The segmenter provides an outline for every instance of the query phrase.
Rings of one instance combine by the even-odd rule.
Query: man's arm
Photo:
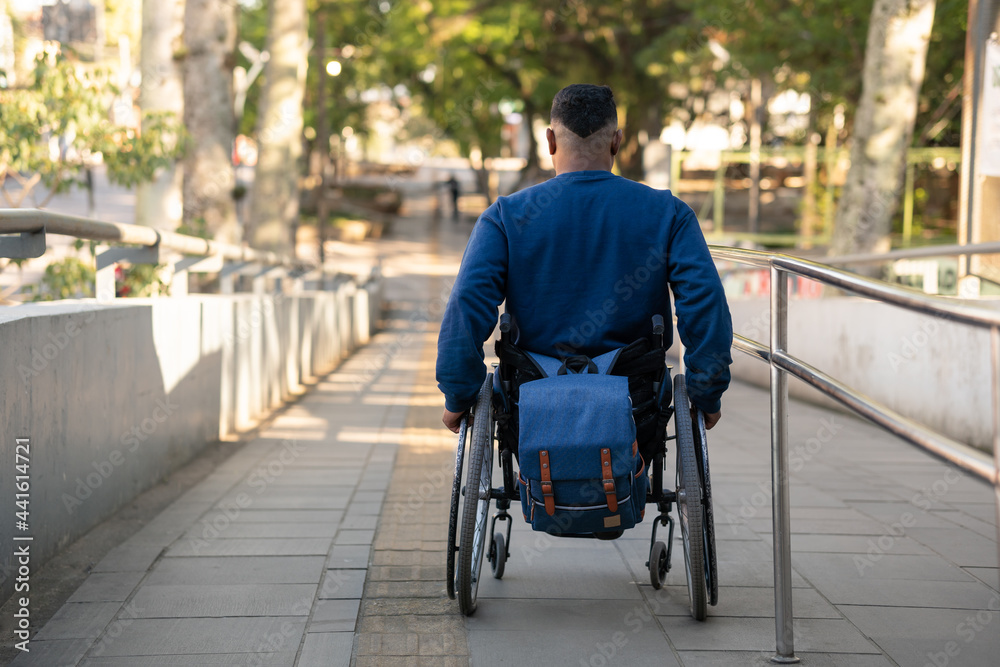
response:
[[[706,427],[718,421],[722,394],[729,387],[732,337],[732,321],[722,284],[695,215],[687,205],[678,201],[678,209],[671,235],[668,259],[668,276],[674,296],[679,335],[686,348],[684,360],[688,393],[692,402],[706,414]]]
[[[438,340],[437,374],[438,386],[445,396],[446,411],[443,420],[450,429],[457,432],[461,416],[473,405],[486,375],[484,360],[483,343],[489,338],[498,319],[498,309],[504,298],[507,278],[508,249],[506,236],[493,216],[499,216],[496,202],[477,221],[465,251],[460,269],[446,307]]]

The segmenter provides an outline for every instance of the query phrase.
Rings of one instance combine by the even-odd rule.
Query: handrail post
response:
[[[774,363],[774,354],[787,351],[788,274],[772,265],[770,269],[771,284],[770,295],[770,345],[772,355],[770,369],[770,401],[772,476],[772,508],[776,643],[776,655],[771,658],[772,662],[782,664],[798,663],[799,659],[794,655],[794,645],[790,543],[790,514],[787,439],[787,404],[788,398],[787,375]]]
[[[993,479],[997,519],[998,547],[998,565],[1000,565],[1000,327],[994,325],[990,330],[991,344],[991,380],[993,423],[993,449],[995,473]]]

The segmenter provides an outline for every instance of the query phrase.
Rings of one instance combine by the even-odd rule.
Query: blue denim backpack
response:
[[[642,520],[648,483],[644,463],[638,451],[627,377],[608,375],[621,351],[616,350],[592,359],[581,355],[562,360],[528,352],[545,377],[522,384],[519,391],[519,481],[523,515],[535,530],[560,535],[569,535],[616,532],[632,527]]]

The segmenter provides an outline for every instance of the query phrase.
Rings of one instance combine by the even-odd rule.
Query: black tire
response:
[[[677,438],[677,468],[676,472],[677,494],[677,506],[682,535],[686,577],[689,594],[691,616],[697,620],[705,620],[707,613],[707,598],[705,568],[704,518],[702,501],[703,493],[695,444],[690,404],[683,375],[674,377],[675,426]]]
[[[667,572],[667,547],[663,542],[657,541],[653,546],[650,553],[649,564],[650,581],[654,589],[658,590],[662,588]]]
[[[472,417],[472,430],[469,453],[465,491],[462,513],[457,568],[457,590],[460,609],[465,616],[475,612],[477,594],[488,526],[493,458],[492,374],[488,374],[480,392]]]
[[[706,556],[706,581],[708,596],[708,605],[715,606],[718,602],[718,593],[719,583],[718,578],[717,555],[714,526],[714,517],[711,480],[707,442],[707,432],[704,421],[704,413],[699,410],[697,423],[698,427],[695,431],[696,441],[702,481],[704,489],[704,524]]]
[[[446,548],[446,575],[448,596],[452,599],[456,599],[455,584],[455,564],[457,549],[457,533],[461,494],[462,478],[468,427],[468,417],[463,417],[460,425],[452,492],[451,499],[448,530],[448,540]]]
[[[503,533],[497,532],[494,536],[493,542],[490,549],[490,558],[492,574],[495,579],[502,579],[504,573],[506,557],[506,547]]]

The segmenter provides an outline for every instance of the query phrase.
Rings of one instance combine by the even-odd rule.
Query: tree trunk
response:
[[[536,104],[530,93],[522,90],[522,98],[524,106],[523,111],[523,116],[524,122],[528,130],[528,152],[526,164],[522,171],[525,175],[537,175],[540,171],[539,144],[534,129],[534,123],[538,115],[538,109]]]
[[[660,104],[656,98],[648,93],[655,90],[654,84],[645,77],[640,77],[634,87],[639,93],[633,102],[628,104],[625,109],[624,138],[616,159],[622,176],[638,181],[645,179],[644,151],[646,141],[658,138],[662,129],[662,118],[660,112]],[[645,141],[640,138],[641,133],[645,133]]]
[[[183,193],[184,197],[184,222],[188,225],[202,218],[212,238],[225,243],[236,243],[241,240],[232,196],[235,180],[232,158],[232,145],[235,135],[235,115],[233,105],[233,67],[236,38],[236,4],[207,0],[187,0],[184,34],[186,53],[184,61],[184,123],[189,133],[192,149],[188,151],[184,163]]]
[[[251,198],[249,233],[253,247],[288,252],[294,252],[294,234],[298,222],[300,157],[302,153],[303,103],[308,57],[306,0],[271,0],[269,10],[268,49],[270,56],[264,71],[265,83],[260,100],[256,132],[259,152]]]
[[[317,192],[317,208],[316,221],[318,245],[318,257],[321,265],[326,262],[325,246],[329,223],[329,210],[327,174],[330,161],[330,123],[328,111],[329,97],[327,86],[329,76],[326,71],[327,48],[326,11],[321,8],[315,18],[315,45],[314,43],[316,74],[315,100],[313,104],[316,135],[310,167]]]
[[[639,131],[643,129],[645,114],[644,108],[639,101],[629,104],[626,108],[624,132],[624,138],[617,157],[618,166],[622,176],[637,181],[644,179],[643,159],[644,155],[644,147],[639,139]]]
[[[907,150],[911,144],[917,111],[919,91],[924,77],[927,50],[935,11],[935,0],[876,0],[872,13],[866,48],[861,100],[856,114],[851,151],[851,166],[838,208],[831,251],[835,254],[882,252],[889,250],[892,219],[898,207],[899,194],[902,188]]]
[[[515,187],[515,191],[529,187],[544,180],[539,155],[539,145],[534,130],[534,121],[537,116],[537,107],[526,95],[524,99],[525,106],[523,115],[525,124],[528,128],[529,141],[527,161],[520,173]]]
[[[184,114],[182,75],[178,59],[182,54],[182,39],[184,24],[185,0],[142,0],[142,30],[140,64],[142,78],[139,96],[139,106],[143,114],[154,112],[171,112],[180,120]],[[182,167],[178,165],[160,171],[152,182],[137,187],[136,210],[136,224],[174,231],[180,224],[183,210],[182,191]]]

